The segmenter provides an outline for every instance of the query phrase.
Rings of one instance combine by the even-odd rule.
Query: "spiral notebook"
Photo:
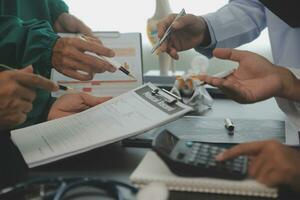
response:
[[[155,152],[149,151],[135,170],[130,177],[131,182],[138,187],[142,187],[147,184],[151,182],[159,182],[163,183],[167,186],[169,190],[180,191],[197,192],[212,193],[221,194],[236,195],[253,196],[260,197],[277,198],[278,194],[277,189],[267,187],[253,180],[248,179],[240,181],[228,180],[212,178],[206,178],[202,177],[198,178],[179,177],[173,174]]]

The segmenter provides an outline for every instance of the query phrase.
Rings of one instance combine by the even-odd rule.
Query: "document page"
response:
[[[180,102],[171,105],[165,101],[172,97],[160,90],[159,96],[151,94],[156,87],[151,84],[147,84],[143,86],[83,112],[63,118],[16,130],[12,132],[12,139],[21,151],[23,156],[29,167],[33,167],[54,161],[69,156],[80,153],[139,134],[158,126],[166,123],[179,117],[193,109]]]

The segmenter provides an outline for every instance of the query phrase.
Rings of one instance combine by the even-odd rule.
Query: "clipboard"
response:
[[[122,33],[115,31],[109,32],[94,32],[94,35],[100,39],[104,45],[114,50],[116,54],[114,59],[128,67],[130,72],[137,78],[133,79],[127,76],[118,70],[114,73],[107,72],[103,73],[96,74],[93,80],[89,81],[79,81],[68,77],[58,72],[54,69],[52,69],[51,80],[59,83],[59,84],[73,88],[77,91],[88,93],[95,96],[111,96],[115,97],[120,95],[131,90],[140,86],[143,84],[143,73],[142,50],[142,46],[141,33],[134,32],[128,33]],[[78,37],[82,34],[58,33],[62,37]],[[58,97],[66,93],[63,91],[53,92],[51,96]]]
[[[12,139],[20,150],[26,162],[30,168],[45,164],[81,153],[131,137],[141,134],[152,129],[163,125],[179,118],[192,110],[192,108],[179,101],[175,100],[174,97],[156,87],[149,83],[144,85],[82,112],[59,119],[49,121],[25,128],[12,131]]]

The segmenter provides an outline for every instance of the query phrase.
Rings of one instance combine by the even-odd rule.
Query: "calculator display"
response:
[[[158,135],[158,138],[156,138],[157,144],[156,144],[158,149],[159,148],[161,152],[165,153],[165,154],[169,155],[179,140],[178,138],[169,132],[167,131],[165,131],[164,134],[162,134]]]

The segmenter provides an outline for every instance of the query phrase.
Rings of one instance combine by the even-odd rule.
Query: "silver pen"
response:
[[[173,23],[181,17],[185,15],[186,15],[185,9],[182,9],[181,11],[175,18],[164,34],[163,36],[159,41],[153,48],[151,52],[153,54],[162,44],[164,42],[169,38],[171,33],[172,33],[173,29],[172,27]]]

